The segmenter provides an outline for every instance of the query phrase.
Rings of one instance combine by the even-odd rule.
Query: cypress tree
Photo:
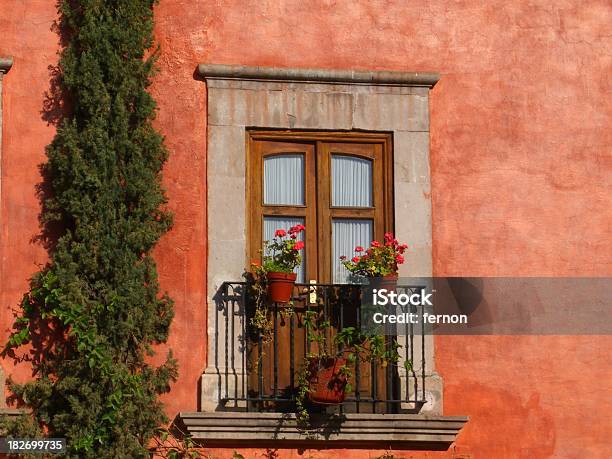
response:
[[[157,54],[153,38],[153,7],[157,0],[61,0],[59,5],[64,44],[59,64],[61,84],[70,108],[58,125],[57,133],[46,151],[48,160],[43,167],[51,193],[43,202],[42,220],[47,230],[56,232],[49,263],[31,279],[30,290],[24,295],[5,354],[16,357],[15,350],[31,355],[35,379],[24,384],[10,384],[15,397],[31,409],[36,427],[50,437],[66,437],[69,457],[148,458],[147,447],[157,427],[167,421],[157,395],[167,392],[178,371],[170,353],[160,367],[149,364],[154,345],[166,342],[173,313],[170,297],[160,294],[152,248],[171,225],[171,215],[164,209],[166,200],[161,183],[161,170],[167,156],[162,137],[152,126],[157,104],[148,92]]]

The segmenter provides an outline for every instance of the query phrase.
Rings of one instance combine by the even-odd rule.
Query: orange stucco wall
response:
[[[431,94],[431,152],[434,270],[437,275],[503,275],[612,276],[611,200],[612,164],[611,36],[612,10],[607,0],[525,1],[402,1],[162,0],[156,11],[156,33],[161,46],[160,72],[153,87],[160,109],[158,121],[171,154],[164,178],[176,224],[156,250],[162,283],[177,303],[170,344],[180,364],[181,377],[165,400],[169,414],[197,408],[198,378],[205,365],[206,175],[206,93],[204,84],[193,76],[199,62],[276,66],[440,71],[442,78]],[[436,365],[445,382],[445,414],[466,414],[472,417],[451,451],[442,455],[460,457],[607,457],[612,436],[611,337],[488,337],[436,337]],[[27,279],[45,259],[45,251],[31,240],[38,232],[35,186],[40,180],[37,165],[44,161],[44,149],[55,129],[40,116],[50,78],[48,67],[57,61],[57,37],[51,28],[56,15],[53,0],[0,0],[0,55],[13,55],[16,63],[4,80],[4,124],[0,226],[0,340],[6,337],[12,309],[26,289]],[[375,457],[380,451],[284,451],[282,457]],[[3,362],[4,370],[19,379],[29,376],[28,369]],[[433,453],[403,452],[398,457],[440,456]],[[245,457],[263,457],[263,451],[241,449]],[[216,450],[217,457],[231,457],[231,450]]]

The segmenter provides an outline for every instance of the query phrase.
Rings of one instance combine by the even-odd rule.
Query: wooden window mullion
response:
[[[248,242],[248,259],[260,258],[258,251],[262,247],[263,216],[294,217],[304,218],[306,229],[305,239],[307,268],[305,281],[313,279],[323,282],[332,282],[332,219],[365,219],[373,221],[373,239],[382,240],[385,231],[393,231],[393,195],[391,138],[383,134],[339,133],[271,132],[253,131],[249,137],[249,152],[247,162],[248,179],[247,192],[249,205],[247,219],[249,227]],[[283,153],[304,153],[304,206],[278,205],[263,205],[263,162],[265,156]],[[372,207],[332,207],[331,159],[333,154],[366,158],[372,161]]]
[[[331,250],[332,233],[331,220],[331,168],[330,161],[331,159],[328,148],[328,144],[320,141],[316,143],[317,149],[316,175],[317,177],[317,214],[319,242],[318,248],[319,270],[319,276],[318,280],[321,282],[331,282],[331,262],[330,258]]]

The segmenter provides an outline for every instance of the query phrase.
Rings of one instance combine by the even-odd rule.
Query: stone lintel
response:
[[[0,75],[8,72],[11,68],[13,64],[13,59],[10,57],[0,57]]]
[[[233,65],[212,64],[198,64],[199,75],[206,79],[227,79],[281,81],[286,82],[315,82],[346,84],[386,85],[401,86],[416,86],[432,88],[438,82],[440,75],[434,72],[369,71],[359,70],[288,68]]]
[[[311,415],[312,430],[305,432],[298,429],[295,415],[290,413],[224,412],[209,413],[199,412],[181,412],[178,417],[192,438],[208,445],[227,445],[236,446],[242,441],[249,444],[272,445],[276,447],[297,447],[302,442],[307,443],[310,448],[328,448],[345,447],[364,448],[373,447],[378,448],[446,450],[455,440],[457,435],[469,419],[465,416],[449,416],[402,414],[351,414],[324,416]]]

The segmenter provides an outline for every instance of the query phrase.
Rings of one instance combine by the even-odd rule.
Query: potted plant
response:
[[[308,310],[304,315],[303,322],[309,349],[314,349],[307,353],[304,359],[301,372],[298,376],[298,394],[296,399],[298,412],[298,418],[304,421],[308,421],[308,413],[305,401],[320,405],[336,405],[344,401],[346,391],[351,389],[348,383],[347,360],[342,351],[335,353],[328,352],[326,332],[331,326],[329,319],[322,317],[321,312],[316,310]]]
[[[313,403],[321,405],[337,405],[344,401],[349,376],[348,371],[347,360],[341,356],[337,357],[325,356],[310,356],[308,359],[308,399]]]
[[[304,247],[304,242],[297,240],[299,234],[306,229],[303,225],[297,225],[292,227],[287,231],[283,229],[277,229],[273,239],[269,241],[264,241],[264,253],[262,267],[266,274],[268,285],[268,293],[270,301],[284,303],[288,302],[291,298],[293,288],[296,278],[295,268],[300,265],[302,258],[300,252]]]
[[[305,313],[304,324],[307,330],[307,339],[311,346],[316,347],[317,351],[307,354],[303,366],[302,374],[298,377],[298,416],[303,420],[307,419],[308,415],[305,403],[306,398],[310,403],[317,405],[335,405],[340,404],[344,401],[346,393],[352,392],[352,368],[358,358],[360,362],[379,361],[384,368],[390,362],[397,362],[399,356],[398,352],[399,344],[395,341],[388,346],[383,335],[369,334],[364,333],[354,327],[345,327],[337,331],[333,339],[333,348],[337,352],[329,354],[326,339],[326,329],[331,327],[329,320],[321,320],[320,314],[312,310]]]
[[[405,244],[400,244],[392,233],[388,232],[384,234],[384,244],[377,241],[372,241],[370,247],[366,249],[360,246],[355,247],[355,254],[350,260],[345,256],[340,257],[342,263],[351,274],[358,278],[365,278],[369,279],[370,285],[379,289],[396,290],[398,275],[398,265],[405,263],[403,255],[408,246]]]

